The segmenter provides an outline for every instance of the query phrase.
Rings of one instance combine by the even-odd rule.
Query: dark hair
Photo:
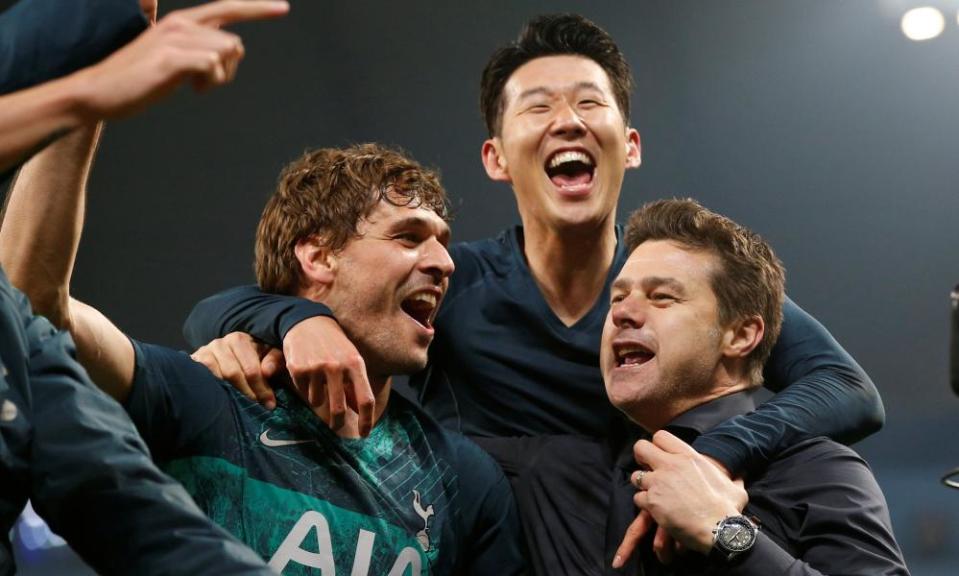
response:
[[[481,109],[490,137],[499,134],[504,107],[503,90],[509,78],[519,67],[536,58],[555,55],[579,55],[595,61],[607,74],[624,121],[628,123],[630,112],[630,97],[632,90],[632,76],[624,55],[607,32],[582,16],[574,14],[553,14],[538,16],[527,23],[516,40],[498,49],[491,57],[482,73],[480,103]]]
[[[356,235],[359,221],[370,214],[381,200],[400,206],[424,206],[448,221],[447,196],[435,171],[425,168],[402,152],[376,144],[360,144],[343,149],[327,148],[308,151],[283,169],[276,189],[264,208],[258,227],[255,245],[255,272],[260,288],[268,292],[294,294],[299,288],[301,269],[295,254],[296,244],[303,238],[315,235],[336,251]]]
[[[630,253],[643,243],[652,240],[670,240],[692,249],[708,251],[716,256],[721,264],[711,277],[711,286],[717,298],[721,324],[726,325],[732,321],[759,315],[766,325],[763,338],[746,360],[749,376],[754,384],[762,382],[762,369],[779,335],[782,321],[785,275],[783,266],[770,247],[759,235],[723,216],[710,211],[692,199],[672,199],[649,202],[630,216],[626,233],[626,246]]]

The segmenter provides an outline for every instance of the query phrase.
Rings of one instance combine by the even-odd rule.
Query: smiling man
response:
[[[518,549],[518,522],[508,482],[489,456],[463,437],[446,431],[400,395],[391,395],[391,376],[424,368],[433,334],[430,320],[446,291],[453,264],[447,251],[446,195],[435,174],[394,150],[371,144],[309,152],[286,167],[262,215],[256,239],[256,272],[261,283],[271,289],[326,303],[362,356],[356,359],[369,376],[372,397],[353,399],[376,410],[371,414],[372,430],[365,429],[359,415],[299,389],[278,390],[276,410],[269,410],[245,398],[184,353],[131,340],[95,309],[69,298],[69,279],[82,225],[86,164],[63,161],[89,151],[94,141],[75,135],[30,161],[12,193],[6,221],[22,244],[1,246],[6,258],[23,261],[45,259],[49,266],[16,266],[22,272],[14,281],[30,295],[61,294],[44,312],[61,320],[74,336],[82,360],[98,385],[123,403],[162,468],[184,485],[205,512],[264,557],[275,571],[289,575],[317,568],[325,574],[517,574],[524,568]]]
[[[757,235],[689,200],[668,200],[648,204],[632,216],[625,236],[630,255],[612,286],[610,310],[603,333],[601,366],[610,401],[650,434],[635,445],[635,456],[645,468],[633,473],[634,444],[631,438],[610,453],[615,457],[612,508],[608,534],[623,535],[635,516],[634,502],[688,549],[665,568],[650,551],[651,539],[644,540],[638,558],[621,549],[614,563],[618,574],[726,575],[905,575],[909,574],[892,530],[886,502],[866,463],[854,451],[823,437],[802,441],[773,457],[768,465],[748,478],[745,492],[687,444],[727,419],[756,410],[755,391],[762,385],[762,368],[781,330],[784,270],[768,245]]]

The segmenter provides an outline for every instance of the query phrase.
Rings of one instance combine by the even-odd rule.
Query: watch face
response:
[[[732,552],[741,552],[749,549],[755,540],[756,532],[754,527],[745,518],[735,517],[726,520],[720,532],[718,540],[720,541],[723,547]]]

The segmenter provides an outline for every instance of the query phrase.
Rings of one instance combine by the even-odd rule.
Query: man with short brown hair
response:
[[[651,435],[635,444],[635,456],[644,468],[634,472],[634,446],[631,437],[612,450],[614,472],[612,506],[608,527],[607,553],[617,574],[672,574],[678,576],[705,574],[887,575],[908,573],[893,532],[885,500],[866,463],[850,449],[823,437],[805,440],[772,457],[768,465],[748,478],[745,491],[688,444],[729,418],[755,410],[754,391],[762,385],[761,367],[779,333],[785,271],[769,246],[758,235],[690,200],[665,200],[647,204],[630,218],[626,233],[629,257],[613,284],[601,351],[601,367],[610,401]],[[651,551],[652,537],[641,541],[638,557],[632,557],[632,539],[643,529],[634,524],[634,503],[687,549],[666,568]],[[614,552],[611,546],[625,533],[630,544]]]
[[[292,294],[327,304],[362,356],[354,359],[369,374],[371,396],[352,399],[370,411],[365,415],[296,387],[277,390],[273,410],[250,401],[183,353],[132,340],[95,309],[69,298],[69,278],[79,239],[88,164],[45,155],[27,167],[29,187],[18,184],[11,195],[7,223],[28,248],[0,245],[6,259],[30,261],[41,251],[50,255],[48,266],[17,266],[23,274],[14,279],[28,294],[56,292],[64,296],[42,311],[62,320],[74,336],[83,361],[101,387],[123,403],[162,469],[184,484],[203,510],[262,556],[277,573],[299,573],[310,568],[345,574],[519,574],[525,567],[519,549],[518,520],[507,480],[490,456],[462,436],[447,431],[390,388],[392,375],[424,368],[432,338],[431,317],[444,296],[453,265],[447,251],[446,196],[435,174],[402,154],[375,144],[309,152],[283,172],[278,189],[265,208],[257,239],[258,253],[269,257],[291,282]],[[80,167],[77,173],[63,174],[60,165]],[[69,231],[60,235],[49,241],[49,228]]]

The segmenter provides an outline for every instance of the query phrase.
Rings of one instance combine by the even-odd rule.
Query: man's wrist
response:
[[[718,521],[712,531],[713,541],[709,554],[725,561],[731,560],[737,556],[748,552],[755,545],[759,531],[759,525],[747,516],[738,513],[733,515],[729,515]]]

